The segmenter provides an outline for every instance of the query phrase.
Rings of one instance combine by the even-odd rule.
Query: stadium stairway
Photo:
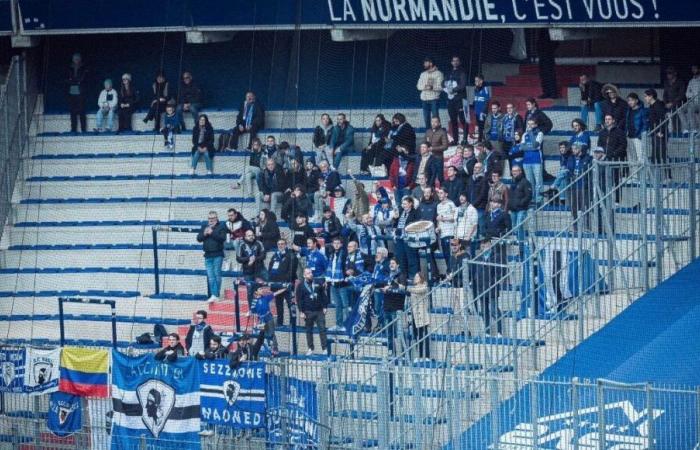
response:
[[[232,281],[238,275],[234,267],[223,275],[228,298],[211,306],[205,303],[206,284],[200,249],[190,233],[163,233],[160,237],[160,294],[155,296],[151,226],[197,227],[210,209],[222,212],[234,206],[250,217],[256,213],[255,205],[247,193],[232,187],[246,171],[246,152],[230,152],[216,156],[214,175],[207,176],[201,166],[195,178],[188,176],[190,155],[189,135],[178,136],[174,151],[164,150],[160,135],[152,135],[135,116],[136,131],[117,136],[112,134],[76,136],[64,133],[68,122],[66,115],[37,115],[30,154],[24,159],[13,199],[13,213],[0,242],[0,340],[16,343],[56,343],[59,337],[57,297],[68,296],[115,299],[118,345],[132,346],[136,337],[161,323],[183,335],[196,309],[207,309],[214,329],[230,336],[235,330]],[[433,406],[446,398],[448,390],[436,381],[449,370],[465,374],[496,374],[504,379],[535,373],[555,362],[550,355],[560,355],[569,343],[555,335],[545,341],[531,341],[527,331],[548,321],[546,317],[515,320],[517,289],[511,286],[499,300],[505,315],[505,337],[464,337],[457,328],[432,339],[433,354],[445,354],[447,344],[454,352],[451,360],[412,364],[431,383],[406,395]],[[343,403],[332,416],[348,424],[333,437],[337,442],[367,448],[379,446],[376,410],[376,380],[360,386],[386,353],[386,342],[378,341],[364,357],[353,363],[346,379],[359,383],[330,386],[335,400]],[[111,337],[107,310],[90,304],[66,310],[66,334],[72,344],[107,345]],[[268,112],[268,128],[260,133],[299,144],[310,156],[311,133],[322,111]],[[546,142],[548,172],[557,171],[556,142],[566,137],[571,120],[578,116],[577,87],[569,85],[561,90],[567,100],[545,105],[556,127]],[[531,66],[523,66],[507,80],[509,86],[495,91],[494,99],[507,95],[517,100],[537,75]],[[446,291],[434,299],[431,312],[433,322],[441,322],[453,315],[462,303],[461,291]],[[624,214],[634,204],[621,204],[618,209],[615,245],[623,255],[637,228]],[[522,361],[522,367],[493,364],[494,359],[515,347],[542,348],[535,361]],[[396,427],[410,424],[442,436],[446,425],[443,417],[425,418],[412,411],[396,423]],[[545,239],[558,231],[556,224],[565,222],[571,214],[566,207],[552,207],[536,234]],[[368,141],[367,129],[377,110],[349,111],[351,121],[357,128],[356,149]],[[599,328],[626,307],[626,301],[613,295],[602,297],[611,307],[602,315],[584,311]],[[298,377],[313,380],[319,379],[324,357],[296,358]],[[346,172],[359,172],[359,154],[349,154],[340,170],[350,198],[354,191]],[[348,355],[351,348],[343,334],[330,333],[332,358]],[[232,121],[233,111],[210,112],[215,128],[226,129]],[[247,318],[246,290],[238,290],[242,329],[250,329],[255,324]],[[419,108],[384,109],[388,116],[399,110],[415,125],[422,122]],[[277,330],[282,350],[290,349],[291,330],[287,313],[284,326]],[[687,161],[687,151],[673,141],[669,147],[671,157]],[[479,406],[486,393],[477,389],[464,393]],[[575,320],[560,320],[561,336],[577,325]],[[301,332],[297,338],[300,354],[307,350]],[[391,448],[421,448],[421,443],[403,444]],[[328,309],[327,323],[334,323],[334,309]],[[361,443],[350,430],[363,430]],[[654,264],[631,259],[626,265]],[[367,187],[375,178],[360,177]],[[595,236],[583,236],[597,246]],[[681,211],[677,220],[686,220]]]

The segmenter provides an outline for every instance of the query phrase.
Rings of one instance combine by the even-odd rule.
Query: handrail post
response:
[[[153,247],[154,267],[154,273],[155,293],[156,295],[160,294],[159,270],[158,247],[157,232],[157,227],[152,227],[152,243]]]
[[[59,312],[59,324],[60,340],[60,347],[64,347],[65,342],[65,338],[64,315],[64,305],[63,307],[64,298],[60,296],[58,300]]]
[[[689,180],[689,186],[688,190],[689,200],[690,235],[691,253],[691,261],[695,259],[697,255],[697,251],[696,212],[696,163],[695,140],[698,136],[698,132],[692,132],[690,135],[690,154],[691,158]]]

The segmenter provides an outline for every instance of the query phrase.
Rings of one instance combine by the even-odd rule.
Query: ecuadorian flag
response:
[[[64,347],[61,353],[59,390],[68,393],[80,396],[105,398],[109,397],[108,377],[109,363],[109,352],[105,350],[73,347]]]

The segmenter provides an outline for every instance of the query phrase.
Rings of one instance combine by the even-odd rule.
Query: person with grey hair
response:
[[[217,211],[210,211],[208,214],[208,222],[202,225],[197,236],[197,241],[201,243],[203,248],[209,293],[209,302],[213,302],[218,300],[221,288],[222,276],[222,266],[224,254],[224,245],[227,235],[227,229],[225,225],[219,221]]]
[[[101,92],[98,99],[98,110],[96,116],[96,127],[93,131],[100,132],[105,131],[103,124],[104,119],[107,118],[106,131],[111,132],[113,127],[114,115],[117,109],[118,103],[118,92],[113,87],[112,79],[106,79],[104,82],[104,88]]]
[[[278,166],[273,159],[269,158],[265,163],[265,167],[261,172],[257,180],[259,192],[256,197],[256,206],[259,211],[261,208],[261,203],[263,203],[279,217],[281,216],[281,210],[283,199],[283,193],[285,189],[284,182],[284,175],[281,167]]]

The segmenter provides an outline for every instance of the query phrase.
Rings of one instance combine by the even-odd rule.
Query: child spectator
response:
[[[463,168],[464,156],[464,147],[460,145],[455,148],[454,154],[447,159],[444,163],[444,178],[447,178],[447,168],[451,166],[458,168],[459,173],[459,168]]]
[[[107,78],[104,82],[104,87],[99,96],[97,104],[99,109],[96,115],[96,127],[94,131],[99,132],[104,132],[103,123],[106,117],[107,120],[106,131],[111,132],[113,127],[113,123],[114,115],[117,109],[118,103],[118,93],[113,89],[112,80]]]
[[[174,135],[180,132],[180,119],[175,107],[175,102],[171,100],[166,107],[165,112],[163,115],[162,122],[163,127],[160,131],[164,138],[164,146],[170,150],[174,149],[175,141]]]
[[[152,85],[152,98],[147,116],[143,120],[144,124],[154,119],[154,129],[157,133],[161,128],[161,115],[165,109],[166,105],[170,99],[169,90],[169,84],[163,71],[159,71],[156,75],[155,79]]]
[[[180,342],[180,336],[176,333],[170,333],[168,336],[168,345],[156,352],[155,359],[159,361],[173,362],[177,361],[179,356],[185,356],[186,353],[184,348]]]
[[[206,114],[201,114],[198,119],[196,125],[193,129],[192,138],[192,168],[190,174],[194,175],[199,160],[202,156],[204,158],[207,171],[207,175],[211,175],[213,171],[214,145],[214,130]]]
[[[264,333],[264,336],[271,348],[272,357],[278,356],[278,344],[275,333],[275,320],[270,308],[270,305],[274,298],[274,294],[266,287],[254,283],[250,286],[253,293],[252,303],[249,314],[246,315],[249,316],[251,312],[257,316],[259,322],[257,327]]]
[[[122,74],[122,83],[120,87],[119,96],[118,125],[118,131],[132,131],[132,117],[139,100],[139,93],[132,84],[132,76],[128,73]]]

